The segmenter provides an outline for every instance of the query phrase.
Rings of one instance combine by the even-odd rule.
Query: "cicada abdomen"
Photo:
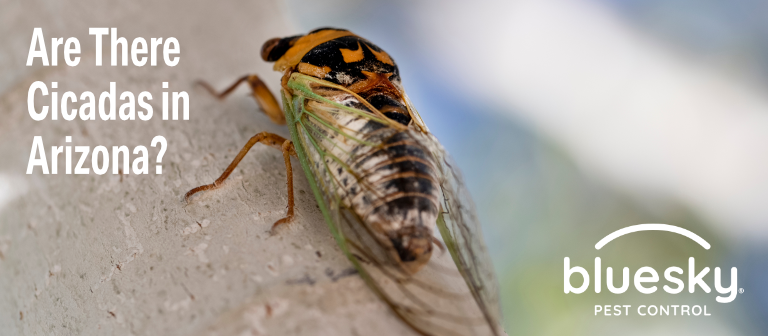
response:
[[[434,243],[434,228],[438,213],[440,192],[436,164],[429,150],[419,143],[411,130],[388,126],[392,121],[378,120],[367,116],[341,112],[339,108],[328,104],[310,100],[305,102],[304,108],[311,113],[301,113],[301,122],[315,137],[318,147],[329,149],[325,151],[312,151],[312,160],[318,169],[321,164],[328,174],[323,174],[326,192],[335,194],[343,205],[352,209],[382,246],[386,247],[394,262],[400,263],[409,273],[414,273],[429,261]],[[368,103],[386,116],[395,114],[406,127],[411,119],[403,103],[387,93],[375,93],[375,99],[369,99]],[[354,96],[341,90],[315,90],[328,99],[360,111],[372,112]],[[380,87],[373,86],[371,90],[357,95],[362,97]],[[322,114],[327,118],[315,118]]]

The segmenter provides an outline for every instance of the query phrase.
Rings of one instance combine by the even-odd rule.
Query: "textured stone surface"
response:
[[[273,237],[267,232],[274,221],[284,216],[287,197],[281,152],[261,146],[255,147],[221,189],[203,194],[186,206],[181,199],[187,190],[216,178],[250,136],[263,130],[287,136],[287,129],[270,123],[243,88],[221,103],[191,85],[195,79],[204,78],[221,88],[245,73],[259,73],[276,93],[280,76],[258,57],[261,43],[271,37],[297,33],[284,21],[280,6],[275,3],[240,1],[218,6],[208,2],[156,3],[147,1],[114,3],[110,7],[98,2],[3,2],[0,6],[0,210],[0,325],[3,335],[200,335],[287,334],[316,335],[410,334],[354,273],[329,233],[302,173],[296,170],[297,218]],[[148,146],[155,135],[164,135],[168,143],[161,175],[86,175],[64,175],[64,160],[59,160],[57,175],[42,175],[38,167],[33,175],[24,175],[34,134],[42,136],[48,153],[51,146],[144,145],[150,149],[150,172],[158,150]],[[33,121],[26,112],[28,87],[33,81],[58,82],[58,93],[91,91],[97,96],[117,81],[117,91],[152,92],[155,117],[149,121]],[[88,27],[118,27],[118,34],[131,41],[134,37],[176,37],[181,45],[181,61],[177,67],[94,66],[94,43]],[[60,57],[58,67],[24,67],[33,27],[42,27],[47,41],[54,37],[78,37],[83,51],[80,65],[68,68]],[[170,82],[170,91],[188,91],[191,102],[189,122],[160,120],[162,81]],[[74,137],[71,145],[63,142],[67,135]],[[37,106],[49,103],[39,95]]]

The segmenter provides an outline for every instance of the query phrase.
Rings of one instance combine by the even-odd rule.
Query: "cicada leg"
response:
[[[222,174],[212,183],[196,187],[189,191],[185,195],[185,201],[188,203],[191,196],[199,192],[219,188],[230,174],[231,174],[250,149],[257,143],[261,143],[268,146],[279,149],[283,152],[287,175],[288,207],[286,216],[273,224],[272,230],[279,225],[290,222],[294,216],[294,204],[293,183],[292,170],[290,158],[292,156],[297,157],[294,147],[291,141],[284,138],[278,135],[266,132],[262,132],[253,136],[246,144]]]
[[[282,145],[281,149],[283,153],[286,169],[287,180],[288,198],[288,203],[287,212],[285,217],[275,222],[271,229],[271,231],[273,234],[276,227],[281,224],[289,223],[293,219],[294,215],[294,198],[293,187],[292,168],[290,158],[292,156],[297,157],[293,144],[290,140],[285,140]]]
[[[277,101],[274,96],[269,90],[262,80],[256,75],[244,75],[222,92],[218,93],[216,91],[211,85],[203,81],[197,81],[196,83],[200,85],[217,98],[217,99],[222,100],[237,88],[242,82],[247,82],[251,88],[253,96],[259,106],[268,117],[276,124],[285,125],[286,121],[285,117]]]

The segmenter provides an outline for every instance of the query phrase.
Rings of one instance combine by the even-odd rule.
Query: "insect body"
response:
[[[283,72],[282,86],[283,110],[256,75],[245,76],[218,96],[223,98],[242,82],[248,82],[258,103],[273,121],[287,124],[291,133],[291,141],[270,133],[260,133],[253,137],[216,182],[190,190],[186,198],[200,191],[218,187],[255,143],[263,143],[283,150],[288,175],[289,210],[286,217],[276,222],[273,227],[289,222],[293,216],[292,172],[290,156],[298,157],[327,223],[337,242],[371,288],[413,329],[425,335],[499,334],[500,315],[495,280],[471,202],[458,175],[450,164],[448,156],[426,127],[404,92],[396,64],[386,52],[368,41],[345,30],[324,27],[308,34],[269,40],[262,47],[262,59],[275,63],[275,70]],[[451,255],[433,253],[433,246],[444,246]],[[436,227],[440,231],[443,243],[435,235]]]

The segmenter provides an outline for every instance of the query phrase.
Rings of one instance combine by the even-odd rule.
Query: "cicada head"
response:
[[[267,41],[262,48],[262,58],[266,61],[275,62],[274,70],[287,71],[286,76],[295,71],[342,86],[366,100],[383,114],[394,121],[407,126],[412,119],[406,106],[398,68],[393,59],[383,50],[369,41],[346,30],[334,28],[319,28],[305,35],[299,35],[282,38],[274,38]]]

